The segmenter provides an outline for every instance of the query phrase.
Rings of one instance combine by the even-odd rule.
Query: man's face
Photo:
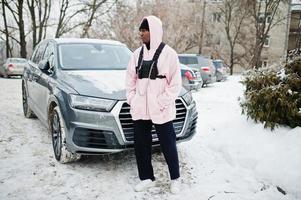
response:
[[[140,29],[140,37],[143,43],[147,43],[150,42],[150,32],[146,29]]]

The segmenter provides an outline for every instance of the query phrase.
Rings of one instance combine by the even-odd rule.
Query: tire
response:
[[[22,101],[23,109],[23,113],[26,118],[36,118],[36,116],[29,106],[28,103],[28,98],[26,89],[24,81],[22,81]]]
[[[57,161],[63,164],[71,162],[74,162],[80,159],[81,156],[78,154],[70,152],[67,147],[66,142],[66,128],[65,123],[60,110],[58,106],[56,106],[53,111],[50,115],[50,126],[49,126],[51,134],[52,140],[52,144],[55,157]]]

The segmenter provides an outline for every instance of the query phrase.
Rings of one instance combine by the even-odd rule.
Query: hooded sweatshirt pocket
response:
[[[164,108],[160,106],[160,103],[162,103],[157,101],[159,101],[158,96],[160,96],[165,91],[166,79],[157,79],[151,83],[150,86],[150,91],[153,95],[155,98],[156,102],[158,105],[158,106],[161,110],[164,109]]]
[[[144,110],[143,105],[143,100],[141,96],[137,93],[136,93],[131,102],[131,106],[130,106],[133,113],[137,113],[135,114],[142,112],[140,111]]]

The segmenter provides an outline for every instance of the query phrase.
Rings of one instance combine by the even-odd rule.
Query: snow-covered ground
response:
[[[237,98],[242,95],[243,87],[239,82],[241,76],[232,76],[226,82],[216,83],[193,94],[197,103],[199,115],[197,133],[192,140],[178,145],[180,159],[182,190],[178,195],[172,195],[169,191],[168,171],[163,156],[157,152],[153,154],[153,164],[157,181],[157,186],[145,192],[137,193],[133,191],[133,187],[138,181],[135,159],[132,151],[109,156],[101,156],[85,157],[79,162],[63,165],[55,161],[52,150],[51,139],[47,132],[38,119],[27,119],[23,117],[21,95],[21,79],[0,79],[0,200],[13,199],[19,200],[26,199],[88,199],[106,199],[110,200],[121,199],[183,199],[212,200],[292,200],[301,199],[301,128],[290,129],[281,127],[272,132],[263,128],[262,124],[256,124],[242,115]],[[281,189],[285,191],[286,195],[280,193]]]

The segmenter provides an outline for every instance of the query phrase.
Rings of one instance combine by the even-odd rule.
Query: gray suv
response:
[[[200,73],[203,81],[203,85],[206,85],[215,81],[217,79],[216,78],[215,74],[216,70],[213,63],[211,59],[209,59],[197,54],[178,54],[180,63],[184,64],[191,68],[195,71]]]
[[[133,125],[130,113],[130,106],[126,103],[125,86],[125,77],[126,67],[132,53],[124,44],[114,41],[87,39],[51,39],[42,41],[35,49],[31,58],[25,68],[22,80],[23,104],[23,109],[25,117],[29,118],[37,116],[48,129],[52,137],[52,141],[55,158],[62,163],[78,160],[82,154],[93,154],[116,153],[133,147]],[[176,118],[173,122],[178,142],[190,139],[195,133],[198,113],[190,92],[183,89],[176,101]],[[158,145],[158,140],[154,127],[152,133],[154,146]]]

